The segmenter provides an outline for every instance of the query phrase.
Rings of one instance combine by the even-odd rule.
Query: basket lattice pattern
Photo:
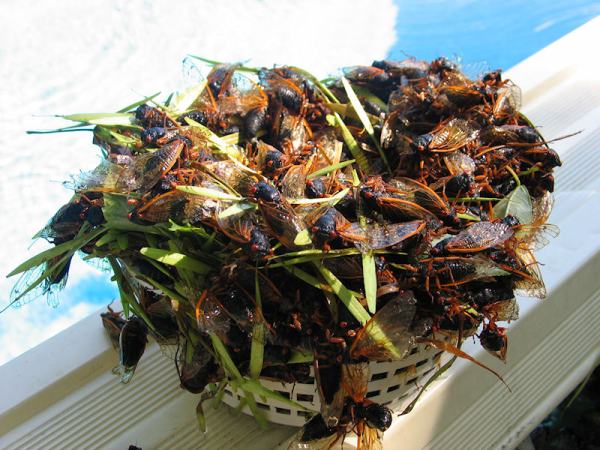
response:
[[[435,369],[442,364],[443,352],[422,343],[413,347],[408,355],[400,361],[386,362],[370,362],[370,379],[368,385],[367,398],[375,402],[396,410],[402,408],[410,402],[429,376],[433,375]],[[264,411],[266,419],[274,423],[302,427],[307,419],[320,409],[320,401],[311,368],[311,382],[289,384],[261,379],[261,383],[266,387],[306,407],[308,411],[292,408],[288,405],[271,399],[257,399],[257,406]],[[230,406],[237,407],[244,395],[241,391],[235,392],[227,385],[223,401]],[[252,414],[248,407],[244,407],[241,411],[247,414]]]

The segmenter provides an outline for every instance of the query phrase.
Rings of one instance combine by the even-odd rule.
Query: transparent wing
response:
[[[360,241],[356,242],[357,247],[362,251],[383,249],[397,244],[405,240],[422,232],[425,227],[425,221],[419,220],[394,224],[381,225],[379,224],[369,224],[364,228],[366,241]]]
[[[516,252],[517,256],[525,268],[527,276],[515,281],[515,288],[517,293],[529,297],[541,299],[545,299],[547,295],[546,289],[540,269],[539,265],[532,251],[528,249],[517,248]]]
[[[183,141],[177,139],[165,145],[160,149],[154,152],[145,154],[135,157],[133,164],[127,167],[119,176],[116,183],[116,189],[120,192],[126,193],[133,191],[146,192],[152,188],[159,180],[161,176],[171,169],[179,157],[185,145]]]
[[[509,83],[497,90],[497,98],[493,110],[493,114],[498,117],[510,116],[518,112],[521,107],[521,102],[522,96],[521,89],[517,86],[511,83]]]
[[[362,363],[351,363],[342,365],[341,384],[342,388],[347,396],[351,397],[356,403],[361,403],[364,399],[367,393],[368,387],[368,382],[370,377],[369,364],[367,361]]]
[[[304,165],[292,165],[287,171],[281,183],[281,193],[287,198],[293,198],[295,199],[304,197],[304,193],[306,186],[306,170]]]
[[[466,121],[462,119],[453,119],[433,133],[433,138],[429,146],[429,150],[433,152],[452,152],[462,147],[468,143],[474,138],[476,130]]]
[[[515,298],[513,298],[489,304],[483,307],[483,312],[486,317],[491,320],[498,321],[510,321],[517,320],[519,316],[519,306]]]
[[[293,249],[297,248],[294,241],[298,233],[304,229],[302,222],[293,209],[283,198],[280,204],[275,204],[260,203],[259,208],[266,224],[271,232],[286,248]]]
[[[442,199],[438,194],[429,187],[412,179],[401,177],[390,180],[389,184],[401,195],[406,195],[407,199],[432,212],[440,215],[445,216],[450,214],[450,207],[447,202]]]
[[[460,152],[456,152],[445,156],[444,161],[449,170],[451,175],[455,175],[465,173],[470,175],[474,173],[476,167],[475,163],[472,158],[464,153]]]
[[[371,360],[384,360],[401,359],[414,343],[417,336],[411,326],[416,312],[416,300],[412,291],[406,291],[397,295],[376,313],[358,333],[350,350],[350,356],[355,359],[365,357]]]
[[[383,450],[383,433],[379,430],[375,428],[369,427],[366,423],[363,428],[362,433],[358,436],[359,442],[359,449],[364,450]]]
[[[513,235],[513,231],[510,226],[502,222],[477,222],[450,239],[446,245],[447,250],[454,253],[462,253],[480,251],[502,244]]]

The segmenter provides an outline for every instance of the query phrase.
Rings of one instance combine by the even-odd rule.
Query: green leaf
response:
[[[140,253],[145,256],[167,265],[173,266],[179,269],[186,269],[197,273],[206,274],[211,271],[211,267],[200,261],[183,254],[171,251],[154,248],[144,247],[140,249]]]
[[[377,275],[374,255],[372,251],[367,252],[362,254],[363,280],[364,280],[365,296],[367,300],[368,309],[371,314],[374,314],[376,310]]]
[[[264,351],[266,328],[259,318],[254,324],[252,334],[249,371],[250,375],[253,379],[258,379],[262,370],[263,364]],[[255,273],[255,299],[256,303],[257,317],[262,317],[262,297],[260,287],[260,282],[258,272],[257,270]]]
[[[334,292],[350,312],[357,320],[361,325],[365,325],[370,318],[369,314],[364,308],[351,291],[347,289],[339,279],[330,271],[324,266],[316,263],[315,266],[331,287]]]
[[[97,125],[110,125],[131,126],[133,117],[131,113],[78,113],[80,114],[62,115],[58,115],[55,117],[60,117],[70,121],[80,122]]]
[[[533,220],[533,207],[530,195],[527,189],[524,185],[521,185],[516,188],[508,195],[494,206],[493,210],[496,217],[501,218],[511,215],[518,219],[521,224],[530,224]]]
[[[217,200],[240,201],[244,199],[240,197],[213,189],[200,187],[196,186],[177,186],[177,190],[187,193],[200,196]]]
[[[202,82],[196,85],[190,87],[186,89],[180,93],[177,93],[169,103],[168,107],[175,115],[179,115],[185,112],[194,102],[202,93],[206,86],[206,80],[203,80]]]
[[[341,129],[343,139],[351,153],[353,157],[356,161],[363,172],[367,173],[369,171],[369,167],[368,162],[364,153],[343,121],[338,113],[334,113],[338,127]]]

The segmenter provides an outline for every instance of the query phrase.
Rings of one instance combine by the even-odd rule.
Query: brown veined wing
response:
[[[175,139],[158,150],[154,152],[141,155],[134,158],[132,164],[127,166],[125,170],[121,172],[116,182],[116,191],[126,193],[134,191],[143,193],[148,191],[158,182],[161,177],[173,167],[187,143],[181,139]]]
[[[484,221],[475,223],[451,238],[444,244],[446,251],[453,253],[466,253],[482,251],[492,247],[500,245],[513,236],[513,231],[511,227],[503,222],[491,222]]]
[[[292,165],[287,171],[281,182],[281,192],[285,197],[294,199],[303,198],[306,186],[306,177],[307,173],[305,165]]]
[[[298,233],[305,229],[304,228],[302,221],[288,202],[283,197],[279,203],[275,203],[259,202],[259,209],[266,224],[271,234],[275,237],[288,249],[297,249],[298,247],[294,242]]]
[[[429,151],[438,153],[453,152],[463,147],[474,139],[476,134],[475,128],[465,120],[461,119],[453,119],[445,124],[441,125],[432,132],[432,139],[428,146]]]
[[[529,297],[541,299],[546,299],[547,293],[539,265],[532,251],[526,248],[517,248],[515,252],[525,271],[525,275],[515,281],[515,288],[517,293]]]
[[[522,96],[521,89],[513,83],[509,82],[497,90],[496,95],[496,100],[494,103],[492,112],[494,117],[499,118],[503,118],[512,116],[518,113],[518,112],[521,107],[521,102]]]
[[[553,205],[553,197],[548,191],[542,196],[533,200],[533,219],[531,224],[525,224],[517,226],[515,230],[515,238],[518,242],[520,247],[527,248],[531,250],[538,250],[547,245],[550,239],[558,236],[559,232],[559,228],[555,225],[546,223],[551,213]]]
[[[403,241],[420,233],[425,229],[426,222],[421,220],[412,221],[402,223],[379,225],[381,224],[369,224],[362,228],[366,237],[366,241],[356,241],[355,244],[361,251],[376,250],[383,249],[398,244]]]
[[[444,156],[444,161],[451,175],[455,175],[463,173],[470,175],[474,173],[476,169],[476,165],[472,158],[464,153],[460,152],[456,152],[448,155]]]
[[[517,320],[519,316],[519,305],[515,298],[512,298],[485,305],[482,310],[483,314],[490,320],[499,321],[510,321]]]
[[[398,177],[389,181],[389,185],[400,195],[405,195],[407,199],[428,210],[440,217],[446,217],[452,215],[452,211],[449,204],[444,200],[434,191],[429,187],[412,179],[402,177]]]
[[[167,222],[171,219],[177,221],[181,212],[184,208],[189,196],[185,192],[174,190],[159,195],[142,205],[132,213],[132,217],[136,217],[149,222],[158,223],[162,223]]]
[[[420,332],[415,332],[412,326],[416,311],[416,300],[412,291],[404,291],[392,299],[374,315],[358,333],[350,350],[350,355],[352,359],[366,358],[377,361],[394,360],[402,359],[413,345]]]

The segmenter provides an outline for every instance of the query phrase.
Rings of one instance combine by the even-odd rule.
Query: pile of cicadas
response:
[[[260,417],[253,394],[291,402],[259,385],[259,376],[291,383],[310,380],[312,367],[321,400],[321,413],[310,420],[297,439],[297,444],[331,442],[354,430],[364,448],[374,447],[391,423],[391,410],[367,400],[368,362],[402,359],[415,344],[422,343],[466,357],[458,348],[465,337],[476,336],[485,349],[505,360],[508,340],[502,323],[518,317],[515,293],[544,298],[545,289],[534,253],[556,231],[546,223],[552,207],[553,171],[561,159],[520,111],[520,90],[497,71],[470,80],[449,60],[441,58],[429,63],[410,59],[401,62],[375,61],[372,66],[347,68],[341,77],[321,81],[297,67],[259,69],[216,63],[201,82],[161,103],[150,97],[115,114],[64,116],[84,127],[93,125],[94,140],[106,156],[100,166],[73,179],[70,185],[75,191],[73,199],[59,210],[40,234],[56,246],[12,273],[25,272],[12,294],[19,301],[40,293],[51,294],[64,284],[72,256],[78,251],[108,263],[119,288],[124,314],[111,311],[103,315],[104,324],[120,349],[120,370],[125,383],[130,379],[145,348],[148,332],[161,344],[177,348],[174,359],[183,389],[219,397],[227,382],[246,393],[247,405]]]

